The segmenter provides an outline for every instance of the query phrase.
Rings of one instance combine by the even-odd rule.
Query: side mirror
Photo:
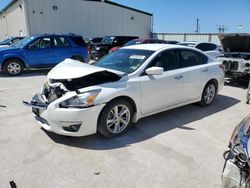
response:
[[[151,67],[147,69],[145,70],[147,71],[145,71],[147,75],[159,75],[163,74],[164,71],[162,67]]]

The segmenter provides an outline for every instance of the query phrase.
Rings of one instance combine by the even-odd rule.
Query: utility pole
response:
[[[223,33],[228,29],[223,25],[218,25],[217,28],[219,33]]]
[[[197,33],[201,32],[200,31],[199,18],[197,18],[196,21],[196,28],[195,32]]]

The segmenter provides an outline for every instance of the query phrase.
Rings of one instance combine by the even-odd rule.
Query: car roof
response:
[[[194,49],[189,47],[179,45],[171,44],[141,44],[139,45],[134,45],[123,47],[121,48],[124,49],[133,49],[144,50],[157,51],[164,48],[165,49],[171,49],[175,48],[182,49]]]
[[[209,44],[213,44],[217,45],[215,43],[209,42],[202,42],[192,41],[189,41],[185,42],[181,42],[177,44],[195,44],[195,45],[203,43]]]
[[[56,36],[65,36],[78,37],[82,37],[80,35],[72,34],[38,34],[30,36],[32,37],[36,37],[49,36],[47,37]]]

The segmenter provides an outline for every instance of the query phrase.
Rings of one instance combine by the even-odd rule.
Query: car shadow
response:
[[[188,127],[187,123],[188,124],[202,119],[226,109],[237,104],[241,101],[228,96],[218,95],[213,104],[207,108],[203,108],[196,104],[193,104],[181,107],[141,119],[137,124],[133,126],[122,136],[114,138],[106,138],[99,134],[92,135],[84,137],[70,137],[58,135],[54,133],[48,132],[43,129],[46,134],[56,143],[74,147],[95,150],[106,150],[119,148],[124,147],[128,147],[129,145],[144,141],[163,133],[170,131],[177,128],[182,129],[188,131],[192,131],[196,129],[194,128]]]
[[[15,78],[30,77],[40,76],[47,75],[50,70],[46,69],[46,70],[44,69],[42,70],[27,70],[23,71],[20,75],[15,76],[11,76],[7,74],[1,73],[0,74],[0,78],[13,78],[11,77]]]
[[[249,82],[248,84],[248,82],[239,80],[226,80],[225,83],[226,86],[229,86],[243,89],[247,89],[248,87]]]

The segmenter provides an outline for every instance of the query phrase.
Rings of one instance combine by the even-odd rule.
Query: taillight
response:
[[[220,64],[219,66],[224,72],[225,70],[225,65],[224,64]]]
[[[87,49],[87,53],[90,54],[90,47],[88,45]]]

